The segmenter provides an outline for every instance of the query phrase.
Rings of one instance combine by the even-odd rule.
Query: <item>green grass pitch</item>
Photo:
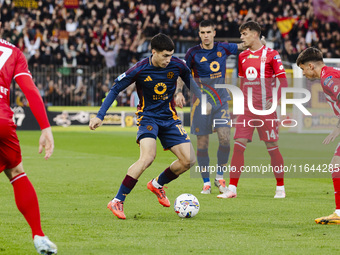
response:
[[[105,206],[116,193],[126,173],[128,167],[138,159],[139,149],[135,142],[135,128],[116,128],[102,127],[95,131],[89,131],[86,126],[71,128],[54,128],[55,148],[54,155],[46,162],[39,153],[37,144],[40,132],[34,131],[19,131],[18,135],[21,143],[24,167],[38,194],[44,232],[58,245],[58,254],[239,254],[340,254],[339,239],[340,227],[319,225],[314,224],[315,217],[331,214],[334,209],[334,198],[331,178],[304,178],[308,175],[285,179],[287,198],[280,200],[273,199],[275,188],[274,178],[265,178],[260,174],[255,178],[241,178],[236,199],[219,200],[217,188],[213,187],[211,195],[201,195],[202,181],[197,178],[191,178],[189,171],[168,185],[167,194],[172,204],[177,196],[183,193],[191,193],[197,196],[201,207],[197,216],[190,219],[181,219],[174,212],[173,207],[165,208],[158,204],[156,197],[146,187],[147,182],[166,168],[174,159],[172,152],[164,152],[159,143],[156,159],[140,178],[135,188],[127,198],[124,206],[127,220],[118,220]],[[1,173],[0,182],[1,191],[0,200],[0,255],[35,254],[34,248],[29,227],[15,205],[12,188],[5,175]],[[337,143],[325,146],[320,143],[326,135],[281,133],[279,144],[286,164],[329,164]],[[245,165],[269,163],[269,156],[263,143],[259,141],[255,133],[253,142],[248,145],[245,156]],[[215,154],[216,143],[212,138],[211,159]]]

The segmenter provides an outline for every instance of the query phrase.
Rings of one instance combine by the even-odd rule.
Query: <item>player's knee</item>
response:
[[[150,166],[153,162],[155,158],[154,156],[150,155],[147,156],[140,159],[138,160],[141,162],[143,166],[143,170],[144,170]]]
[[[183,159],[182,162],[183,167],[187,170],[191,168],[196,162],[196,158],[195,155],[190,155],[190,157]]]
[[[19,165],[13,168],[9,169],[7,169],[4,171],[6,175],[9,178],[7,179],[11,179],[20,174],[24,172],[24,170],[21,163]]]

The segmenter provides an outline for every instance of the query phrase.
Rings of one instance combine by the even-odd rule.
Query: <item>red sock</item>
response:
[[[13,187],[16,204],[19,210],[23,215],[30,226],[32,231],[32,237],[36,236],[34,235],[45,236],[41,228],[40,214],[37,196],[33,186],[26,175],[26,173],[21,173],[10,180]]]
[[[230,165],[231,166],[230,171],[230,180],[229,184],[237,187],[238,183],[241,173],[241,167],[244,166],[244,152],[246,148],[246,146],[239,142],[235,142],[234,144],[234,148],[232,157]]]
[[[340,209],[340,169],[338,168],[337,168],[333,170],[332,175],[333,184],[334,188],[335,200],[336,208],[337,210]]]
[[[271,164],[274,170],[274,174],[277,182],[277,186],[284,186],[284,173],[283,169],[284,163],[283,158],[279,150],[278,146],[274,146],[276,147],[272,147],[268,148],[268,153],[270,154],[271,160]]]

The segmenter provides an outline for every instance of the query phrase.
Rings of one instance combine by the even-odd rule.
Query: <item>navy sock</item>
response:
[[[203,179],[203,182],[209,182],[210,180],[210,175],[208,171],[209,161],[210,161],[208,153],[208,149],[197,149],[197,161],[201,171],[201,175]]]
[[[136,184],[138,180],[128,175],[126,175],[122,183],[116,196],[114,197],[122,201],[125,201],[126,196],[129,194]]]
[[[170,167],[167,168],[161,173],[157,179],[158,180],[156,180],[159,185],[164,186],[164,184],[166,184],[172,181],[177,178],[178,178],[178,175],[174,174],[170,169]]]
[[[222,167],[220,168],[218,168],[217,175],[223,175],[222,166],[226,164],[227,164],[229,157],[230,151],[230,147],[229,145],[225,146],[220,145],[217,152],[217,158],[218,166]]]

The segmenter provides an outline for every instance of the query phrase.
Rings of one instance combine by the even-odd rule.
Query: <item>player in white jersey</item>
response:
[[[235,140],[233,154],[231,161],[230,183],[227,191],[217,197],[222,198],[232,198],[237,196],[236,190],[244,163],[244,153],[247,143],[252,141],[253,133],[256,127],[259,134],[260,140],[264,141],[271,158],[271,164],[273,167],[276,180],[276,193],[274,198],[285,198],[285,194],[283,174],[283,159],[278,147],[278,128],[276,112],[265,115],[260,115],[263,111],[271,109],[277,105],[272,105],[274,95],[279,101],[280,95],[280,87],[287,86],[285,71],[278,52],[263,45],[260,40],[261,28],[259,24],[253,21],[249,21],[240,26],[241,40],[248,49],[242,52],[239,56],[239,76],[241,80],[241,89],[243,92],[245,100],[244,104],[245,114],[238,116],[235,127],[236,127],[234,138]],[[279,86],[276,82],[277,77],[280,82]],[[247,100],[251,91],[251,100]]]

